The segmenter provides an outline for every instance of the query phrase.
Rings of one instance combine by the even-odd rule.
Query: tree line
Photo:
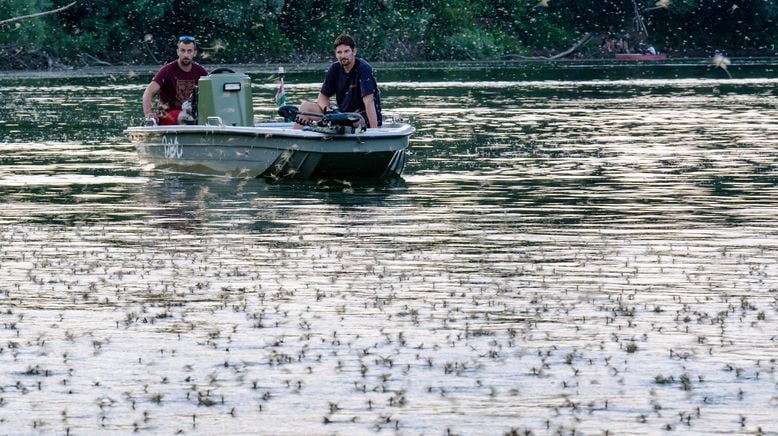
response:
[[[116,1],[94,0],[72,0],[0,0],[0,21],[62,8],[59,12],[0,25],[0,46],[5,57],[32,52],[61,63],[160,64],[175,56],[175,43],[179,35],[192,35],[198,39],[202,63],[321,62],[332,58],[331,42],[343,30],[355,36],[361,56],[374,61],[471,60],[528,56],[546,56],[563,51],[587,34],[595,36],[575,53],[584,56],[604,55],[599,39],[610,32],[631,39],[638,38],[633,23],[636,9],[643,18],[652,45],[680,56],[704,56],[717,51],[734,55],[774,55],[778,41],[778,2],[763,0],[365,0],[128,0]]]

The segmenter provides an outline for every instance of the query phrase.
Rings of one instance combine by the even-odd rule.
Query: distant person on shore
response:
[[[630,49],[628,39],[629,41],[629,34],[624,34],[619,37],[619,38],[615,45],[617,53],[630,53]]]
[[[194,61],[197,51],[195,38],[191,36],[181,36],[178,41],[177,48],[178,59],[163,66],[156,74],[143,93],[143,108],[145,120],[153,120],[163,125],[178,124],[178,119],[185,101],[189,103],[190,108],[195,89],[200,77],[208,75],[206,69]],[[152,97],[159,92],[159,103],[156,110],[152,110]]]
[[[615,34],[611,26],[608,31],[604,36],[601,43],[601,47],[605,48],[609,52],[615,51],[616,47],[616,39]]]
[[[333,45],[337,61],[330,66],[326,74],[316,102],[305,101],[301,104],[300,111],[305,112],[323,114],[332,110],[330,99],[334,94],[340,112],[353,112],[360,113],[365,121],[368,128],[376,128],[382,125],[380,94],[372,67],[364,59],[356,57],[357,53],[356,44],[353,38],[347,34],[342,33],[335,40]],[[320,117],[302,115],[298,117],[303,121],[315,121]]]

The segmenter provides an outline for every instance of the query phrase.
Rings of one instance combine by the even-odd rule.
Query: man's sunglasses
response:
[[[195,42],[195,37],[191,36],[182,36],[179,38],[179,42]]]

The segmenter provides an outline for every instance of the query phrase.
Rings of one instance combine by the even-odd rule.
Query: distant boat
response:
[[[640,10],[636,0],[632,0],[634,11],[634,16],[633,20],[638,38],[641,42],[637,46],[642,48],[636,53],[615,53],[615,60],[626,61],[659,61],[667,59],[667,54],[657,52],[652,46],[645,43],[648,39],[648,32],[644,22],[640,13]]]
[[[629,61],[658,61],[667,59],[667,55],[663,53],[652,54],[636,53],[618,53],[614,55],[616,60]]]

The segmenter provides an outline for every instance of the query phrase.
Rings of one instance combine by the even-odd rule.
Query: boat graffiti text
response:
[[[162,143],[164,147],[164,152],[166,159],[180,159],[183,154],[183,147],[179,144],[177,136],[173,137],[173,139],[168,139],[167,136],[162,136]]]

